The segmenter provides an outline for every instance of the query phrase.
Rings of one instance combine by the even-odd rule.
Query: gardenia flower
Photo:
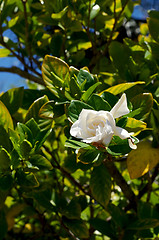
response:
[[[90,143],[97,143],[102,144],[106,146],[108,146],[112,139],[113,135],[118,136],[122,139],[128,139],[130,148],[135,149],[137,148],[135,144],[134,143],[134,139],[132,138],[130,133],[124,129],[120,127],[116,126],[115,119],[122,116],[127,114],[130,112],[127,106],[127,103],[126,94],[124,93],[115,105],[111,110],[110,112],[108,111],[104,111],[102,110],[98,111],[87,109],[82,109],[82,110],[77,121],[73,123],[73,124],[70,130],[70,134],[75,137],[83,140],[83,142]]]

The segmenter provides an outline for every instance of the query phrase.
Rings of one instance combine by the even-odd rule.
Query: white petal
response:
[[[106,146],[108,146],[112,139],[113,135],[113,133],[108,135],[104,138],[103,139],[102,143]]]
[[[130,112],[127,106],[127,101],[126,94],[124,93],[115,105],[111,110],[110,113],[114,116],[112,117],[117,118],[124,115],[128,114]]]
[[[71,125],[70,134],[73,136],[79,138],[81,138],[81,129],[79,127],[79,120],[75,121],[77,122],[74,122],[72,126]]]
[[[129,147],[133,149],[137,149],[137,145],[135,145],[133,140],[130,136],[130,139],[128,139]]]
[[[119,127],[115,127],[114,131],[114,135],[118,136],[122,139],[130,138],[130,133],[129,133],[124,129]]]

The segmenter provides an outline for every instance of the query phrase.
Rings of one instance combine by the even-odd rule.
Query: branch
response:
[[[110,162],[104,161],[104,164],[113,178],[116,183],[121,189],[126,198],[128,199],[132,207],[132,208],[136,209],[137,201],[136,203],[137,199],[134,193],[130,187],[120,173],[116,167],[113,162]]]
[[[17,74],[22,77],[34,82],[42,85],[45,86],[45,84],[43,80],[42,79],[42,78],[35,76],[25,71],[24,71],[17,67],[14,66],[9,68],[5,67],[0,67],[0,72],[7,72]]]

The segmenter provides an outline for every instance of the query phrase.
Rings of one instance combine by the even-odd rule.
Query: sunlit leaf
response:
[[[120,94],[118,93],[122,93],[127,90],[138,84],[143,84],[146,82],[138,81],[137,82],[125,83],[118,84],[114,86],[107,89],[100,93],[100,95],[107,91],[115,95]]]
[[[64,61],[59,58],[46,55],[43,62],[42,69],[42,73],[43,79],[46,84],[49,88],[51,88],[55,86],[60,88],[68,82],[70,77],[69,72],[69,67]]]
[[[143,141],[138,144],[137,145],[137,149],[130,152],[127,158],[127,165],[128,169],[131,179],[139,178],[145,174],[153,168],[159,163],[159,149],[155,148],[154,149],[151,145],[151,142],[147,141]]]
[[[8,129],[9,128],[13,129],[13,122],[9,112],[5,105],[0,101],[0,125],[2,125],[7,131]]]
[[[9,110],[10,114],[14,114],[19,108],[20,107],[22,106],[23,95],[24,89],[25,88],[22,87],[18,88],[13,88],[4,93],[0,96],[0,100],[4,103],[8,110]]]
[[[3,58],[9,56],[10,52],[11,54],[10,50],[6,49],[2,49],[1,47],[0,52],[0,58]]]

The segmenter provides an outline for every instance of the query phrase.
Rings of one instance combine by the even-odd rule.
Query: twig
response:
[[[128,199],[131,205],[131,207],[135,209],[136,211],[137,199],[134,193],[130,187],[120,173],[116,167],[113,162],[110,162],[104,161],[104,164],[113,178],[116,183],[121,189],[126,198]]]
[[[45,86],[45,84],[42,78],[35,76],[25,71],[24,71],[17,67],[14,66],[9,68],[5,67],[0,67],[0,72],[8,72],[12,73],[17,74],[22,77],[34,82],[42,85]]]

